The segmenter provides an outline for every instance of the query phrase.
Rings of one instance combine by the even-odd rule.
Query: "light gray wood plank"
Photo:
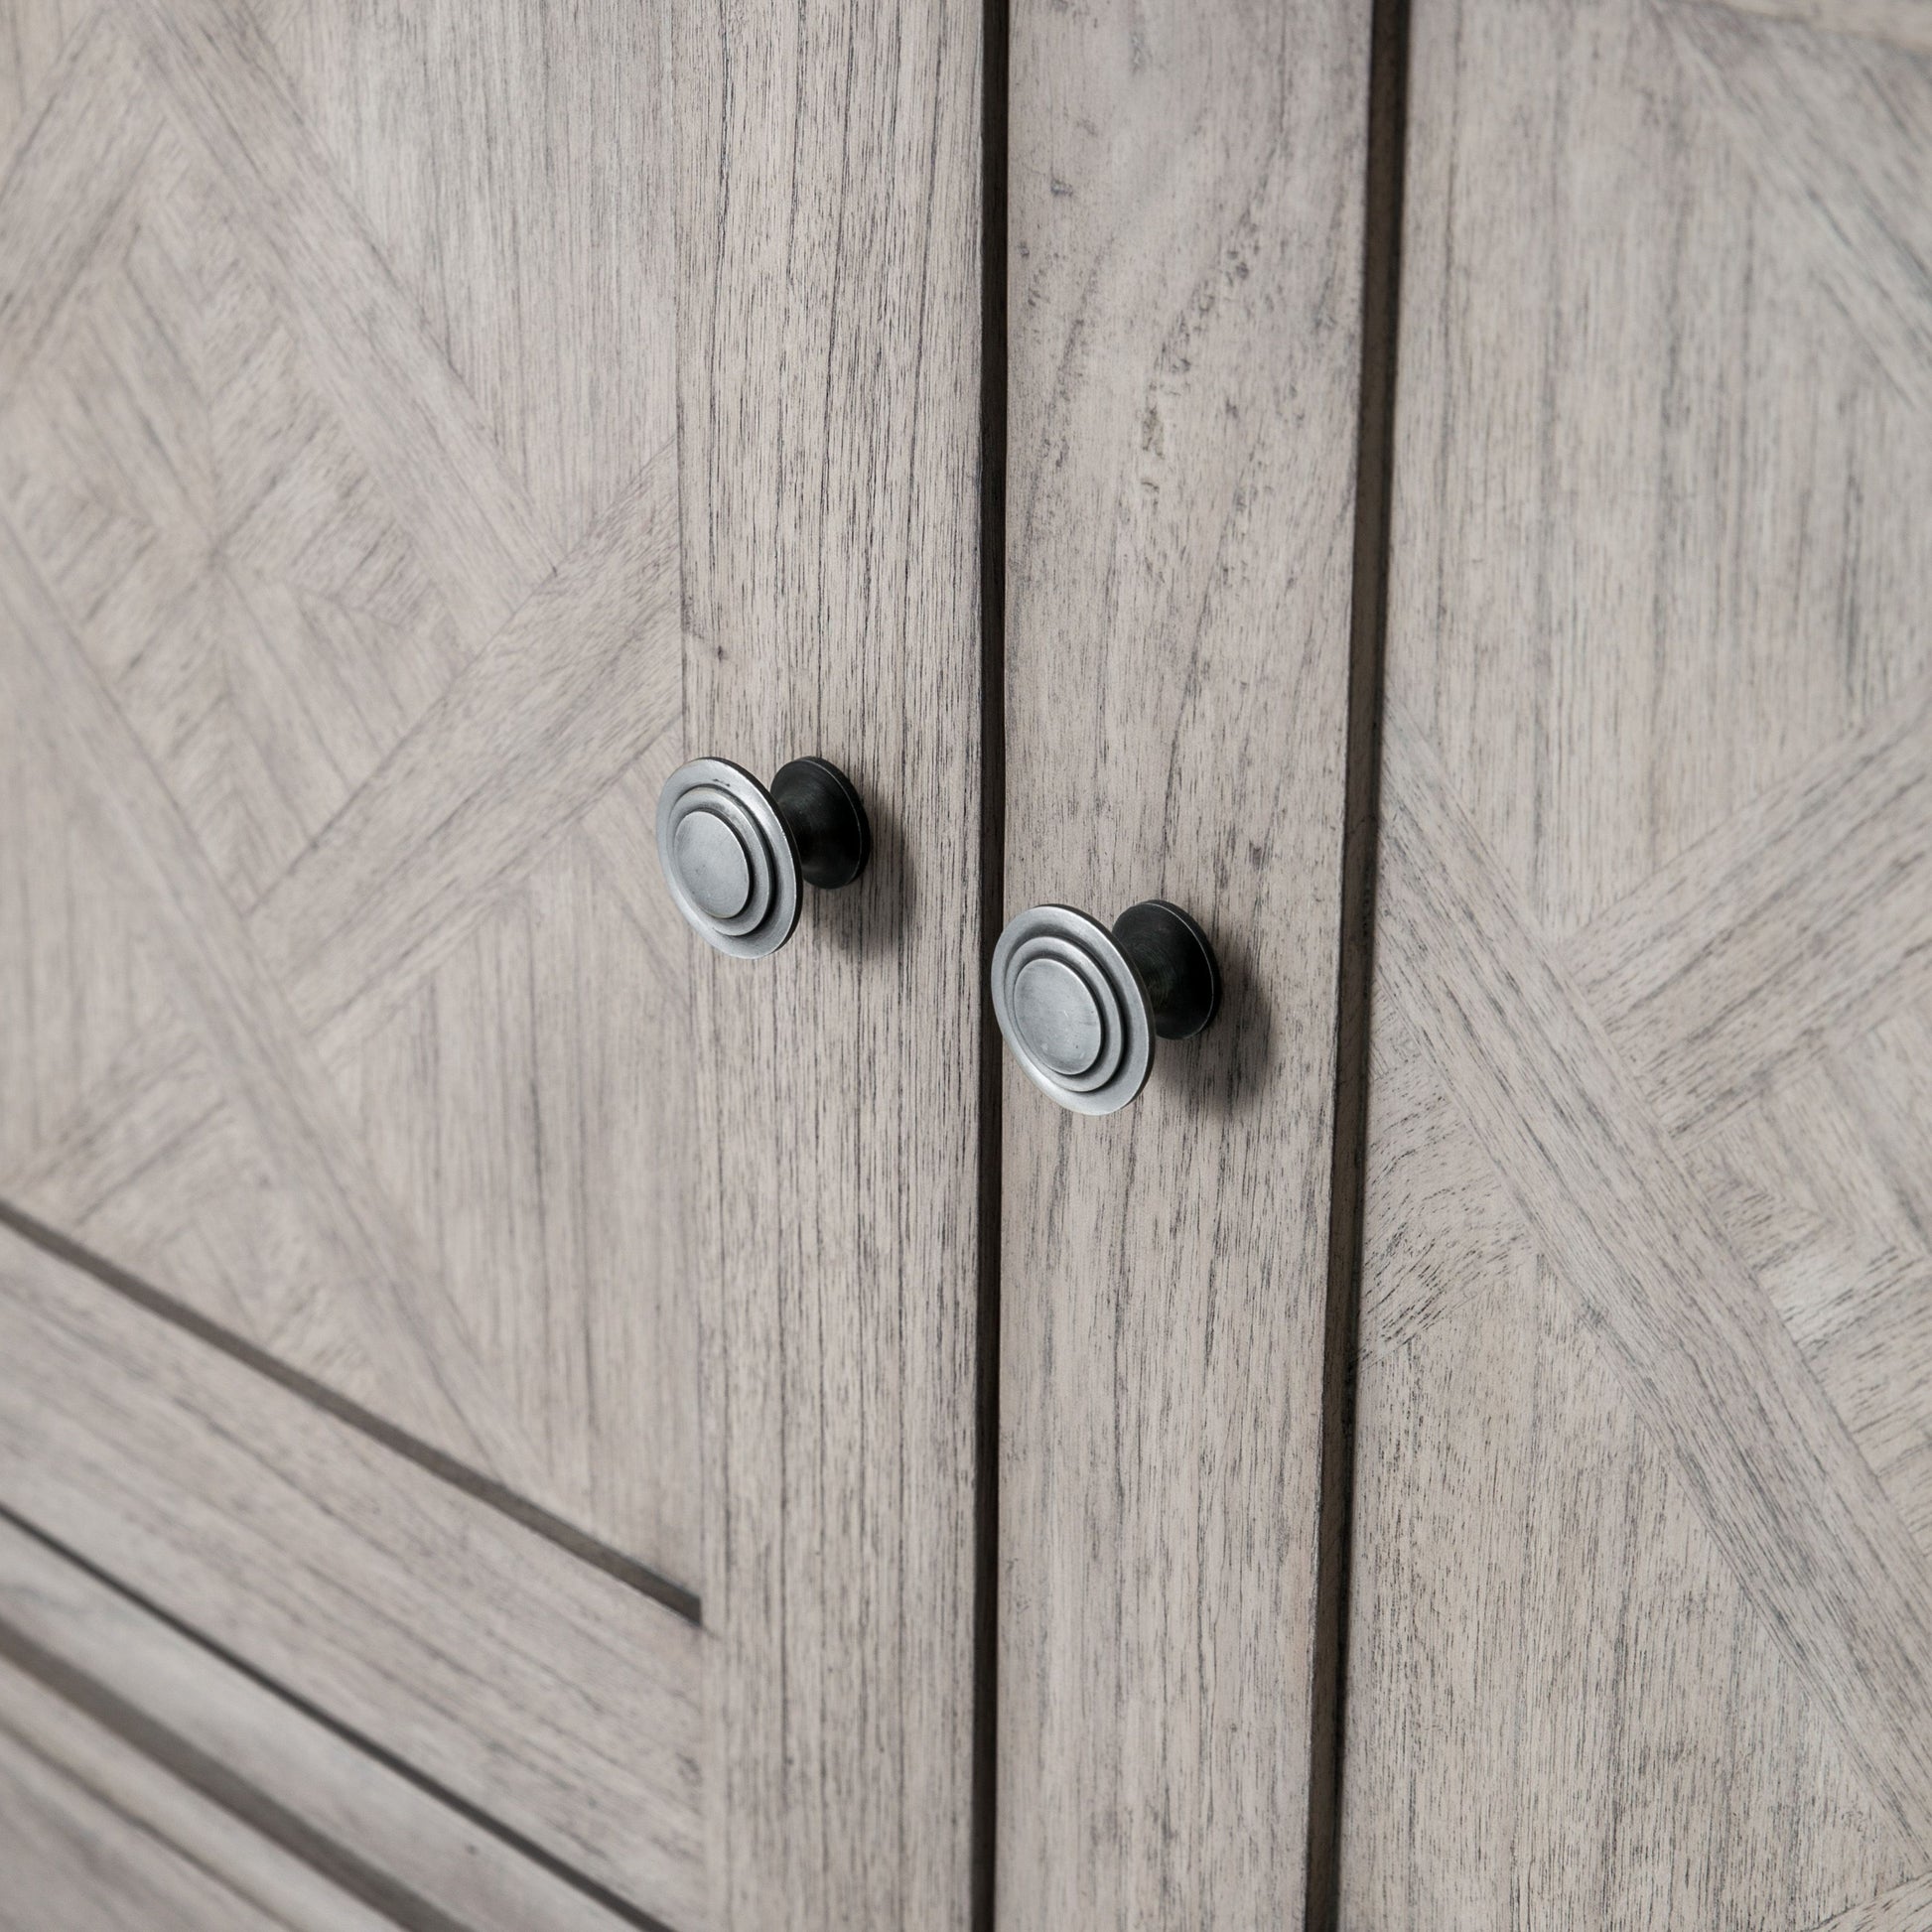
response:
[[[1109,921],[1134,899],[1162,895],[1204,920],[1227,968],[1227,1006],[1207,1039],[1162,1050],[1153,1084],[1127,1115],[1099,1122],[1060,1114],[1007,1067],[1001,1371],[998,1919],[1008,1927],[1300,1924],[1307,1897],[1319,1478],[1362,287],[1369,9],[1315,3],[1292,7],[1015,8],[1013,43],[1006,909],[1068,900]]]
[[[1679,3],[1662,14],[1720,128],[1779,202],[1792,242],[1914,416],[1932,408],[1932,321],[1924,296],[1932,267],[1932,207],[1928,207],[1926,152],[1932,137],[1932,65],[1923,58],[1932,9],[1918,8],[1917,52],[1859,38],[1841,39],[1722,6]]]
[[[1746,1261],[1920,1546],[1932,1554],[1932,1388],[1925,1371],[1932,1354],[1932,1251],[1910,1195],[1927,1139],[1918,1132],[1902,1164],[1889,1146],[1900,1088],[1932,1096],[1932,1036],[1892,1021],[1839,1053],[1817,1055],[1765,1082],[1750,1107],[1699,1138],[1692,1169]]]
[[[609,1932],[623,1922],[579,1889],[366,1753],[265,1685],[226,1664],[205,1645],[11,1524],[0,1521],[0,1647],[21,1655],[19,1641],[73,1675],[83,1697],[101,1694],[137,1716],[142,1735],[159,1737],[158,1754],[244,1820],[271,1811],[319,1844],[318,1866],[341,1870],[341,1860],[397,1887],[409,1899],[478,1932]]]
[[[462,666],[468,652],[409,533],[334,410],[274,281],[250,260],[235,191],[176,128],[164,127],[0,425],[4,477],[16,528],[161,767],[237,903],[250,906],[364,780]]]
[[[1537,28],[1450,3],[1415,14],[1387,679],[1437,746],[1454,789],[1548,933],[1564,939],[1906,694],[1928,669],[1920,613],[1932,534],[1913,506],[1932,488],[1932,440],[1847,304],[1870,295],[1872,268],[1854,241],[1839,238],[1824,281],[1816,232],[1857,211],[1842,180],[1790,169],[1780,150],[1799,135],[1764,115],[1741,144],[1673,9],[1618,4],[1537,9]],[[1840,144],[1885,158],[1891,179],[1863,181],[1863,206],[1904,221],[1913,195],[1910,128],[1887,130],[1885,98],[1869,88]],[[1834,65],[1848,45],[1811,39],[1814,65]],[[1908,59],[1890,56],[1910,102],[1918,95]],[[1830,129],[1809,111],[1801,138],[1818,144]]]
[[[123,1932],[123,1928],[219,1932],[224,1928],[286,1927],[293,1932],[383,1932],[394,1923],[181,1782],[29,1677],[0,1661],[0,1852],[8,1875],[0,1926],[81,1932]]]
[[[695,1318],[684,1254],[679,1118],[685,1099],[682,944],[669,1004],[665,980],[616,938],[613,906],[649,896],[653,930],[666,915],[652,847],[635,842],[589,882],[572,850],[571,829],[640,752],[675,736],[678,690],[672,461],[668,450],[415,725],[248,917],[241,978],[287,1015],[324,1104],[341,1105],[355,1159],[443,1283],[485,1384],[472,1413],[484,1437],[500,1412],[529,1447],[510,1464],[533,1497],[672,1576],[697,1576]],[[381,1335],[351,1327],[362,1279],[329,1257],[333,1210],[318,1204],[304,1229],[275,1226],[310,1174],[280,1166],[271,1136],[259,1184],[236,1195],[220,1173],[236,1164],[236,1122],[222,1098],[228,1051],[184,1068],[171,1023],[133,1028],[107,1075],[29,1141],[14,1199],[415,1431],[462,1454],[463,1439],[440,1429]],[[529,896],[543,959],[582,959],[562,984],[480,974],[491,931],[524,915]],[[175,1232],[190,1200],[225,1254],[239,1309],[182,1260]],[[553,1243],[534,1274],[512,1276],[526,1229]],[[24,882],[40,897],[71,897],[43,858]],[[529,1030],[521,1071],[493,1052],[520,1025]],[[494,1158],[521,1132],[517,1185]],[[659,1392],[644,1406],[631,1399],[640,1376]]]
[[[691,1624],[159,1318],[7,1232],[0,1250],[0,1502],[257,1670],[570,1864],[680,1929],[711,1923],[706,1907],[701,1785],[704,1641]]]
[[[47,1144],[72,1133],[89,1093],[114,1084],[123,1041],[167,1022],[149,970],[135,952],[137,923],[111,871],[68,813],[60,786],[49,783],[39,733],[31,718],[0,709],[0,802],[9,836],[0,843],[0,903],[4,904],[4,936],[1,940],[0,1073],[7,1099],[0,1111],[0,1142],[9,1173],[33,1165]]]
[[[1517,1221],[1508,1256],[1495,1256],[1493,1226],[1379,1190],[1368,1213],[1369,1252],[1391,1296],[1428,1295],[1432,1274],[1484,1271],[1488,1282],[1363,1364],[1357,1427],[1357,1531],[1345,1743],[1343,1928],[1650,1925],[1798,1928],[1893,1882],[1916,1863],[1700,1519],[1700,1499],[1630,1403],[1569,1296]],[[1456,1159],[1470,1133],[1451,1104],[1442,1134]],[[1400,1028],[1394,1044],[1432,1072],[1416,1039]],[[1371,1094],[1371,1129],[1380,1157],[1380,1089]]]
[[[691,974],[697,1111],[694,1254],[705,1326],[706,1622],[717,1648],[711,1862],[719,1924],[750,1928],[964,1928],[972,1911],[972,1674],[979,1080],[979,473],[982,8],[956,0],[843,0],[810,9],[757,0],[730,8],[679,7],[676,54],[680,402],[687,752],[726,754],[767,776],[789,756],[818,752],[850,771],[866,798],[877,842],[869,875],[846,894],[815,896],[790,946],[756,968],[706,953]]]
[[[474,921],[677,717],[681,699],[676,602],[676,501],[674,453],[663,450],[557,573],[546,581],[256,908],[248,923],[262,960],[306,1033],[328,1038],[378,1016],[460,945]]]
[[[75,36],[96,12],[96,0],[6,0],[0,7],[0,167],[32,129],[49,98],[59,91],[59,83],[53,79]]]
[[[1375,990],[1341,1862],[1343,1922],[1817,1924],[1924,1865],[1932,1651],[1922,1522],[1923,1245],[1894,1174],[1926,1075],[1909,1027],[1927,992],[1920,836],[1932,478],[1925,298],[1927,64],[1827,5],[1812,26],[1697,4],[1486,7],[1437,0],[1413,9]],[[1874,1078],[1869,1042],[1890,1027],[1897,1091]]]

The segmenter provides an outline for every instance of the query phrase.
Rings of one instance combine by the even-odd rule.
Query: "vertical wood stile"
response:
[[[1022,0],[1012,30],[1007,909],[1068,899],[1110,919],[1134,898],[1167,896],[1205,921],[1227,970],[1227,1005],[1211,1035],[1162,1055],[1152,1086],[1127,1113],[1101,1121],[1062,1115],[1008,1070],[1003,1276],[998,1922],[1011,1929],[1299,1923],[1306,1895],[1344,792],[1355,517],[1369,10],[1353,6],[1170,5],[1092,14]]]

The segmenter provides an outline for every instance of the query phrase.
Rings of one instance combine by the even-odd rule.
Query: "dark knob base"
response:
[[[1182,1039],[1198,1034],[1215,1018],[1221,1000],[1221,977],[1212,946],[1198,923],[1178,906],[1159,899],[1139,902],[1122,913],[1112,928],[1112,937],[1140,975],[1149,993],[1156,1035],[1166,1039]]]
[[[869,821],[857,790],[841,769],[821,758],[809,757],[792,759],[779,769],[769,784],[770,798],[797,847],[801,875],[809,884],[822,889],[838,889],[857,881],[868,863],[872,845]]]

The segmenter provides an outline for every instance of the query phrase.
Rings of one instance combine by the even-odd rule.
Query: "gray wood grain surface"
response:
[[[1134,899],[1166,896],[1204,921],[1227,969],[1227,1005],[1211,1035],[1161,1051],[1153,1083],[1129,1112],[1101,1121],[1059,1114],[1010,1065],[1006,1085],[1000,1493],[998,1920],[1015,1928],[1295,1925],[1305,1902],[1345,743],[1359,369],[1369,17],[1367,8],[1153,5],[1127,13],[1021,4],[1013,25],[1007,813],[1009,909],[1062,900],[1110,921]]]
[[[499,1932],[613,1932],[625,1920],[473,1817],[451,1807],[188,1632],[10,1522],[0,1520],[0,1651],[59,1688],[65,1697],[237,1818],[401,1918]]]
[[[1932,1852],[1932,1361],[1924,1151],[1932,1101],[1924,836],[1932,376],[1932,65],[1908,47],[1909,8],[1609,4],[1512,14],[1446,1],[1415,8],[1398,400],[1341,1849],[1343,1924],[1914,1924]]]
[[[8,841],[0,856],[0,1198],[147,1283],[131,1309],[90,1288],[92,1401],[164,1300],[236,1340],[227,1356],[173,1337],[181,1386],[229,1389],[249,1420],[212,1483],[259,1541],[186,1511],[175,1542],[110,1535],[87,1509],[138,1506],[137,1444],[105,1427],[88,1483],[38,1467],[28,1417],[5,1494],[26,1516],[106,1536],[89,1559],[171,1578],[178,1613],[297,1670],[348,1654],[298,1646],[292,1599],[218,1581],[283,1549],[244,1480],[250,1429],[290,1429],[345,1482],[393,1468],[436,1536],[518,1549],[521,1532],[343,1425],[360,1414],[543,1513],[556,1542],[645,1564],[705,1614],[636,1664],[675,1708],[616,1768],[594,1763],[629,1711],[552,1797],[454,1738],[496,1707],[449,1684],[443,1723],[386,1713],[386,1743],[675,1924],[944,1926],[968,1910],[977,1200],[981,30],[977,7],[634,7],[350,10],[299,0],[107,0],[78,19],[57,0],[21,0],[0,17],[0,672]],[[803,750],[845,762],[872,804],[879,853],[864,888],[814,910],[794,947],[756,973],[703,959],[658,887],[650,818],[662,776],[694,750],[770,769]],[[552,1543],[516,1588],[450,1556],[448,1612],[530,1647],[584,1587]],[[503,1687],[529,1736],[574,1732],[606,1661]],[[375,1724],[373,1688],[348,1670],[312,1691],[332,1718]],[[359,1580],[364,1614],[396,1617],[402,1564]],[[705,1759],[710,1873],[682,1863]]]
[[[638,1906],[681,1928],[707,1925],[702,1803],[704,1639],[688,1621],[526,1530],[8,1231],[0,1238],[0,1500],[250,1667]]]
[[[382,1932],[396,1921],[365,1904],[184,1784],[30,1677],[0,1662],[0,1859],[7,1876],[0,1921],[11,1932],[238,1932],[239,1928],[288,1928],[288,1932]]]
[[[869,874],[849,892],[815,897],[791,945],[755,968],[710,954],[693,970],[699,1277],[705,1316],[706,1627],[716,1632],[710,1807],[718,1923],[749,1928],[963,1928],[970,1906],[979,1063],[979,486],[982,8],[959,0],[849,0],[806,10],[756,0],[748,6],[679,8],[676,59],[686,744],[769,772],[797,753],[830,757],[860,784],[876,836]]]
[[[690,1063],[683,931],[621,838],[680,740],[673,251],[665,10],[605,5],[483,29],[464,7],[390,16],[213,0],[188,8],[104,5],[47,57],[58,11],[41,0],[16,42],[37,78],[0,189],[0,536],[10,823],[0,934],[9,1106],[0,1137],[0,1193],[310,1378],[695,1592],[701,1558],[696,1303],[687,1237]]]

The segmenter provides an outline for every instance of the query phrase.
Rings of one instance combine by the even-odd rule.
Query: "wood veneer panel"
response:
[[[851,773],[865,798],[876,842],[868,875],[849,891],[814,895],[793,942],[757,966],[707,953],[693,969],[697,1232],[693,1263],[705,1318],[706,1625],[715,1635],[711,1818],[717,1921],[749,1931],[965,1926],[971,1905],[980,1052],[980,702],[981,114],[985,10],[973,0],[844,0],[807,8],[757,1],[679,8],[675,58],[684,661],[688,750],[729,756],[766,776],[792,755],[821,754]]]
[[[86,1276],[6,1230],[0,1249],[0,1501],[232,1655],[648,1912],[681,1929],[707,1925],[701,1789],[703,1640],[693,1625]]]
[[[1204,921],[1226,967],[1227,1003],[1211,1035],[1161,1052],[1152,1084],[1128,1112],[1100,1121],[1058,1113],[1010,1064],[1006,1080],[1000,1475],[998,1920],[1011,1927],[1299,1924],[1307,1895],[1344,794],[1360,399],[1370,10],[1315,1],[1289,6],[1156,4],[1128,14],[1018,4],[1013,23],[1006,908],[1069,901],[1109,920],[1142,897],[1172,897]]]
[[[1926,303],[1932,65],[1903,44],[1904,8],[1429,5],[1415,7],[1391,541],[1385,741],[1341,1835],[1343,1924],[1883,1925],[1932,1853],[1932,1561],[1922,1148],[1932,1086],[1924,847],[1932,310]]]

